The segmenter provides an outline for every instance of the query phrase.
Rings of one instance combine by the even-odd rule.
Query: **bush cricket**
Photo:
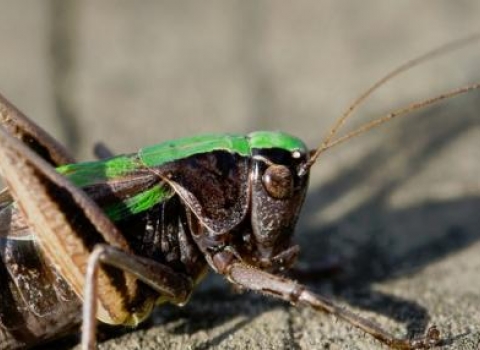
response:
[[[82,350],[93,350],[96,346],[96,319],[108,324],[135,326],[147,317],[155,305],[166,303],[184,305],[209,268],[222,275],[233,285],[330,314],[356,327],[394,349],[425,349],[442,343],[441,332],[433,325],[423,336],[413,339],[397,338],[379,325],[338,306],[335,302],[309,291],[305,286],[277,274],[293,265],[300,248],[293,243],[293,231],[307,191],[310,169],[324,151],[394,118],[435,103],[480,88],[480,84],[472,84],[409,105],[374,120],[343,136],[335,138],[340,128],[362,102],[374,91],[397,74],[435,56],[478,39],[474,36],[439,48],[404,64],[381,79],[357,99],[336,122],[318,148],[310,151],[300,139],[281,132],[258,131],[245,135],[205,135],[170,141],[144,148],[136,153],[113,156],[106,148],[97,148],[98,161],[79,163],[54,139],[1,96],[0,101],[0,171],[7,185],[0,198],[0,350],[27,348],[71,332],[82,322]]]

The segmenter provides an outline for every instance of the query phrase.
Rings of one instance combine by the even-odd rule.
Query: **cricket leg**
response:
[[[149,259],[143,258],[123,251],[117,248],[108,245],[100,244],[96,245],[90,256],[87,267],[84,295],[82,334],[82,350],[92,350],[96,348],[96,337],[98,285],[98,272],[101,265],[109,265],[131,274],[164,296],[170,302],[178,305],[182,305],[186,303],[193,289],[193,282],[188,276],[175,272],[169,267]]]
[[[29,148],[46,161],[53,166],[57,166],[72,163],[76,161],[63,146],[45,131],[28,118],[4,97],[0,93],[0,125],[12,136],[18,139]]]
[[[349,323],[394,349],[408,350],[413,349],[427,349],[440,343],[440,332],[434,327],[429,328],[423,337],[416,339],[399,339],[394,336],[375,323],[353,313],[337,305],[332,301],[326,298],[308,291],[305,286],[298,284],[294,281],[274,275],[239,262],[234,262],[224,268],[223,273],[231,282],[244,288],[259,292],[265,295],[269,295],[289,302],[293,304],[302,304],[311,307],[316,310],[325,312],[330,314]]]
[[[18,139],[28,147],[53,166],[57,166],[75,162],[75,160],[63,146],[46,132],[27,117],[4,97],[0,93],[0,125],[12,136]],[[7,187],[0,191],[0,202],[5,203],[13,201]]]
[[[96,244],[106,244],[130,253],[130,247],[125,238],[115,225],[86,193],[74,185],[59,173],[48,163],[31,149],[0,126],[0,171],[29,229],[35,232],[35,239],[39,247],[49,259],[50,263],[55,266],[69,287],[78,295],[82,295],[86,282],[85,278],[90,256]],[[135,297],[141,287],[134,275],[120,271],[113,271],[120,280],[113,279],[105,269],[99,269],[98,273],[95,303],[99,311],[94,314],[104,322],[112,324],[122,324],[125,320],[134,317],[130,303]],[[116,281],[121,281],[122,285],[119,289]]]
[[[96,157],[101,160],[110,158],[114,156],[114,153],[110,150],[111,149],[102,142],[97,142],[94,146],[93,152]]]

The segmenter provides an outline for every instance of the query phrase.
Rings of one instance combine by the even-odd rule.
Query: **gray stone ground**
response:
[[[347,104],[376,78],[399,64],[434,47],[480,30],[480,2],[458,0],[412,1],[197,1],[11,1],[1,0],[0,5],[0,90],[26,113],[74,150],[80,159],[91,159],[90,146],[101,138],[118,152],[127,152],[168,139],[205,132],[245,132],[257,129],[281,129],[302,137],[314,147]],[[308,266],[331,254],[343,261],[343,271],[336,278],[306,281],[313,290],[332,297],[348,308],[378,322],[399,335],[422,333],[429,324],[436,324],[447,340],[442,349],[480,349],[480,115],[480,96],[478,92],[428,108],[328,152],[314,168],[309,196],[297,231],[298,241],[303,247],[301,262]],[[100,349],[382,349],[377,342],[332,317],[251,294],[237,295],[219,277],[208,278],[185,308],[163,307],[140,329],[103,343]],[[409,102],[479,80],[480,42],[427,63],[396,79],[370,99],[351,124],[358,124]]]

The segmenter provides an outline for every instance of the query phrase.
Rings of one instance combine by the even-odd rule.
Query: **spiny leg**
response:
[[[169,267],[151,260],[130,254],[108,245],[99,244],[93,250],[88,261],[84,294],[83,318],[82,333],[82,350],[93,350],[96,346],[96,314],[98,291],[98,270],[102,264],[112,266],[121,270],[132,274],[140,280],[164,296],[170,302],[179,305],[184,304],[188,299],[193,289],[193,284],[191,279],[185,275],[175,272]]]
[[[94,279],[93,292],[86,295],[92,298],[90,309],[97,308],[108,321],[121,323],[131,312],[121,300],[126,300],[137,294],[139,286],[135,279],[135,276],[168,296],[170,287],[176,292],[172,302],[182,302],[192,289],[192,284],[188,278],[174,273],[162,273],[166,268],[158,264],[137,258],[127,253],[130,248],[122,235],[100,208],[80,189],[76,187],[65,178],[56,172],[54,168],[37,154],[0,126],[0,170],[8,185],[9,190],[20,209],[28,225],[35,233],[37,242],[55,265],[60,269],[62,277],[77,294],[82,294],[84,286],[90,286],[92,279],[87,281],[85,277],[88,267],[93,264],[93,275],[99,275]],[[123,284],[121,290],[114,286],[104,270],[95,266],[104,259],[114,266],[118,266],[122,271]],[[109,248],[103,248],[106,253],[90,256],[93,249],[87,240],[107,243]],[[90,320],[99,314],[90,312]],[[114,245],[120,253],[107,253],[115,250]],[[89,344],[95,344],[93,339]]]
[[[279,298],[294,304],[302,304],[311,307],[316,310],[325,312],[330,314],[349,323],[394,349],[408,350],[415,349],[427,349],[440,343],[440,333],[434,326],[428,329],[424,337],[416,339],[399,339],[394,336],[375,323],[357,315],[337,305],[332,301],[326,298],[308,291],[306,287],[291,280],[277,276],[242,263],[235,262],[225,268],[223,272],[230,281],[244,288],[259,292],[263,294]]]
[[[64,147],[44,130],[27,117],[17,108],[2,95],[0,93],[0,124],[8,134],[16,138],[42,158],[52,165],[57,166],[69,163],[74,163],[75,160]],[[10,202],[13,200],[7,188],[3,188],[0,192],[0,202]]]
[[[75,160],[64,147],[44,130],[28,118],[4,97],[0,93],[0,124],[10,136],[12,136],[19,140],[25,145],[46,161],[51,165],[56,166],[75,162]]]

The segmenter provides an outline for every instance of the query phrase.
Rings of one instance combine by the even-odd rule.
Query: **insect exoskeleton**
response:
[[[350,105],[317,148],[310,151],[300,139],[281,132],[254,132],[247,135],[204,135],[170,141],[144,148],[135,153],[115,156],[105,147],[96,148],[101,160],[79,163],[59,143],[0,96],[0,170],[7,186],[0,196],[0,350],[30,347],[70,332],[82,321],[82,346],[84,350],[96,348],[96,319],[113,324],[134,325],[148,316],[155,303],[185,304],[209,267],[241,289],[250,290],[331,314],[351,324],[392,348],[403,349],[429,348],[441,342],[440,333],[435,326],[428,328],[425,335],[416,339],[398,339],[378,325],[339,306],[331,300],[311,292],[305,286],[275,273],[292,267],[300,249],[293,241],[295,226],[307,192],[310,169],[324,151],[394,118],[445,99],[479,89],[480,84],[474,84],[417,102],[376,119],[343,136],[335,138],[338,131],[356,108],[376,89],[397,74],[435,56],[478,39],[477,35],[432,51],[397,68],[377,82]]]

